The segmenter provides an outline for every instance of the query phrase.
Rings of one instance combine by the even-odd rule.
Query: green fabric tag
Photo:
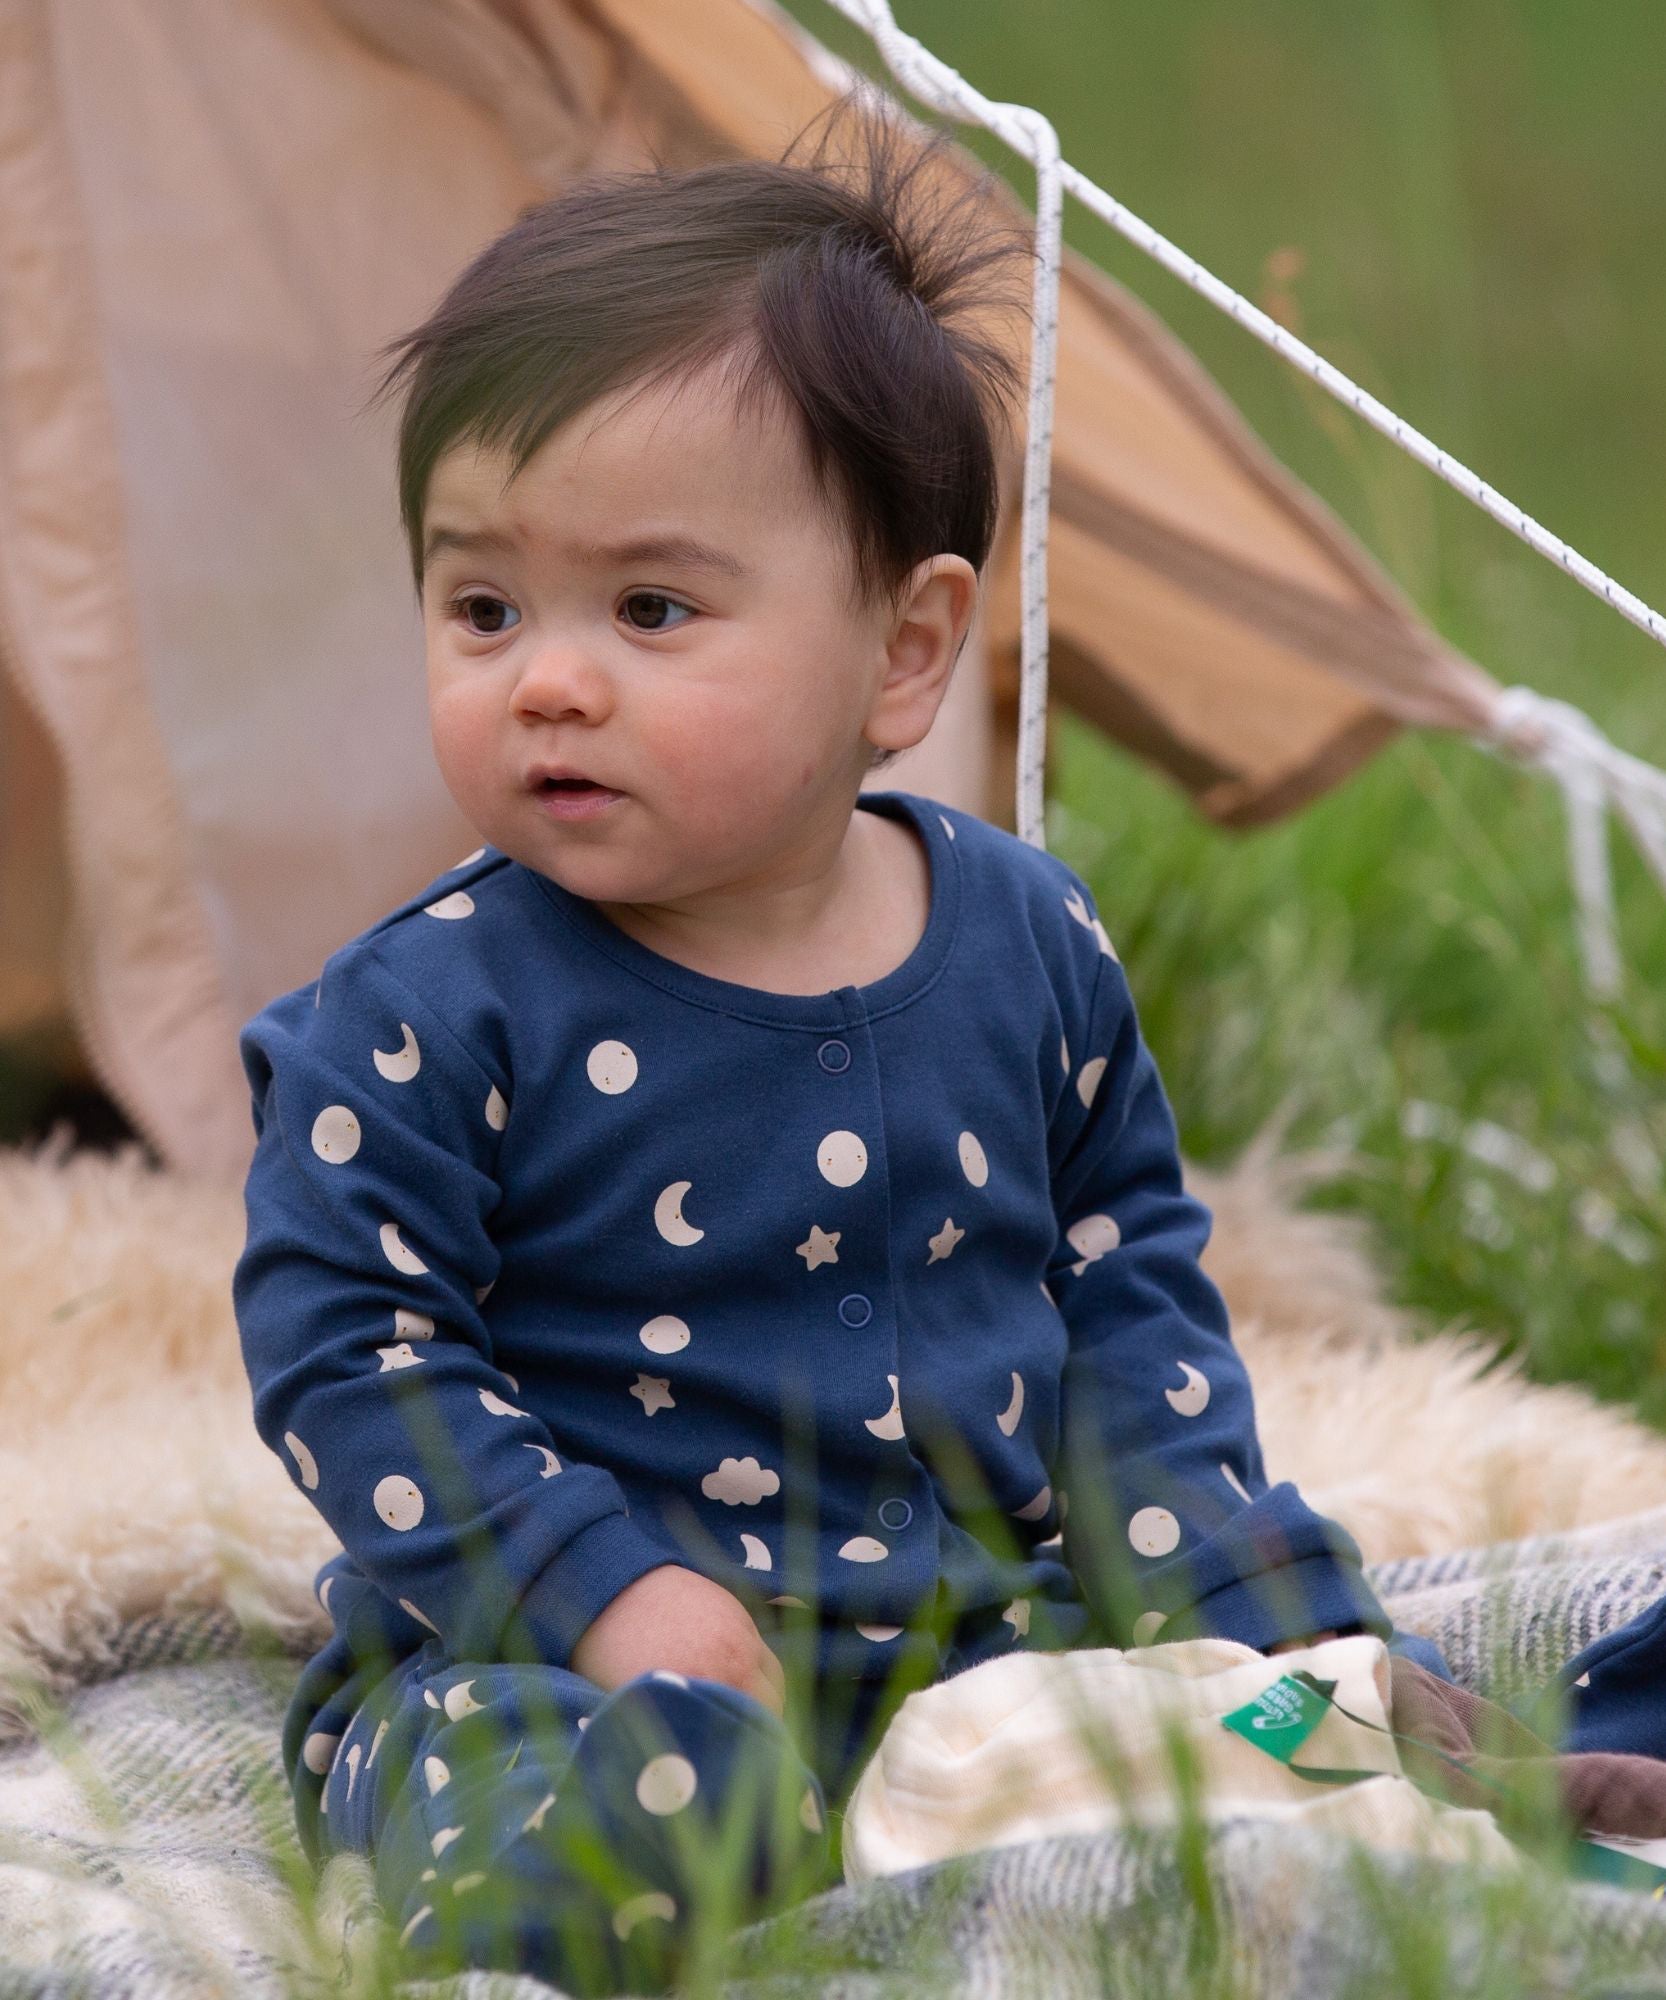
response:
[[[1294,1679],[1287,1676],[1270,1685],[1250,1703],[1222,1718],[1223,1726],[1287,1765],[1324,1717],[1335,1683]]]

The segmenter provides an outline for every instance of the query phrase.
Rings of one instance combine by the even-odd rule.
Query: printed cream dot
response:
[[[1080,1276],[1088,1265],[1119,1246],[1121,1241],[1119,1224],[1107,1213],[1096,1213],[1080,1218],[1065,1230],[1066,1237],[1081,1259],[1070,1267],[1074,1276]]]
[[[431,1631],[440,1636],[439,1628],[411,1600],[400,1598],[398,1602],[401,1608]]]
[[[651,1890],[630,1898],[615,1911],[611,1920],[615,1934],[622,1940],[627,1939],[638,1924],[649,1918],[660,1918],[672,1922],[678,1914],[677,1905],[669,1894],[658,1890]]]
[[[408,1082],[417,1075],[421,1064],[420,1047],[409,1023],[401,1022],[402,1046],[398,1051],[387,1052],[377,1048],[372,1048],[372,1060],[379,1074],[388,1081],[399,1083]]]
[[[354,1785],[363,1753],[361,1745],[355,1744],[348,1750],[346,1759],[349,1775],[348,1779],[347,1798],[350,1803],[352,1798]]]
[[[373,1493],[373,1505],[380,1518],[390,1527],[400,1531],[407,1531],[417,1526],[423,1517],[424,1501],[420,1490],[407,1475],[389,1474],[378,1482]]]
[[[853,1185],[861,1179],[868,1165],[867,1149],[859,1134],[845,1129],[836,1129],[823,1136],[817,1151],[817,1165],[824,1178],[834,1186],[845,1187]]]
[[[673,1314],[660,1314],[644,1323],[639,1330],[639,1337],[643,1345],[655,1354],[670,1354],[680,1351],[690,1343],[691,1332],[685,1321]]]
[[[361,1128],[355,1114],[346,1105],[334,1104],[323,1109],[314,1121],[311,1132],[312,1149],[323,1160],[332,1164],[341,1164],[351,1159],[360,1148]]]
[[[509,1112],[508,1103],[499,1089],[495,1085],[490,1088],[485,1105],[485,1116],[487,1124],[494,1130],[501,1131],[505,1128]]]
[[[1129,1542],[1137,1553],[1152,1558],[1168,1554],[1179,1544],[1180,1530],[1177,1519],[1169,1511],[1153,1505],[1140,1510],[1131,1519],[1128,1529]]]
[[[386,1718],[379,1722],[373,1738],[370,1750],[365,1762],[366,1771],[373,1765],[382,1741],[390,1726]]]
[[[440,1857],[448,1846],[463,1834],[464,1829],[461,1825],[439,1829],[431,1838],[431,1849],[436,1859]]]
[[[697,1778],[694,1766],[687,1758],[677,1753],[668,1753],[650,1760],[643,1768],[636,1782],[635,1791],[638,1801],[645,1810],[659,1816],[668,1816],[685,1808],[697,1791]]]
[[[658,1669],[652,1671],[651,1677],[656,1680],[663,1681],[687,1690],[689,1686],[689,1680],[680,1673],[670,1670]]]
[[[438,1879],[438,1871],[431,1866],[421,1871],[419,1881],[434,1881]]]
[[[1164,1391],[1165,1399],[1177,1414],[1188,1417],[1196,1416],[1204,1410],[1210,1400],[1211,1386],[1206,1376],[1199,1370],[1183,1361],[1178,1366],[1185,1380],[1182,1388],[1169,1388]]]
[[[994,1419],[1004,1435],[1011,1437],[1016,1430],[1022,1414],[1025,1395],[1024,1385],[1021,1375],[1016,1371],[1011,1371],[1011,1396],[1007,1407]]]
[[[405,1945],[418,1925],[433,1915],[432,1906],[425,1905],[415,1913],[400,1932],[398,1941],[401,1946]]]
[[[1131,1633],[1137,1647],[1152,1644],[1167,1621],[1167,1615],[1159,1611],[1147,1611],[1135,1619]]]
[[[387,1260],[394,1268],[407,1275],[426,1275],[429,1267],[402,1241],[397,1223],[389,1221],[380,1226],[379,1237],[381,1247]]]
[[[425,1704],[437,1710],[441,1704],[431,1688],[424,1688],[423,1696]]]
[[[633,1087],[638,1077],[638,1060],[632,1048],[620,1040],[604,1040],[593,1046],[586,1057],[586,1073],[593,1087],[606,1094],[620,1094]]]
[[[961,1167],[968,1181],[975,1187],[982,1187],[987,1183],[989,1170],[986,1154],[980,1142],[970,1130],[959,1133],[958,1152]]]
[[[425,1757],[423,1766],[424,1777],[431,1797],[449,1782],[451,1774],[449,1768],[443,1759],[432,1754]]]
[[[405,1339],[432,1340],[435,1330],[435,1322],[430,1316],[402,1308],[395,1308],[395,1333]]]
[[[956,836],[956,831],[950,820],[944,815],[939,813],[940,822],[943,826],[948,837],[953,840]]]
[[[1084,1106],[1091,1106],[1106,1069],[1108,1058],[1102,1056],[1091,1059],[1084,1064],[1076,1080],[1077,1092]]]
[[[342,1738],[340,1733],[328,1733],[314,1732],[305,1739],[302,1751],[303,1761],[307,1769],[315,1775],[322,1776],[330,1769]]]
[[[458,920],[473,915],[475,908],[474,900],[464,891],[458,890],[424,907],[425,913],[440,920]]]
[[[451,1886],[453,1895],[459,1895],[479,1886],[487,1880],[487,1872],[478,1870],[466,1873],[457,1877]]]
[[[319,1474],[315,1458],[304,1442],[294,1432],[285,1432],[283,1442],[295,1460],[303,1486],[308,1490],[316,1490],[319,1484]]]
[[[449,1719],[455,1721],[470,1713],[480,1711],[485,1705],[472,1696],[473,1677],[448,1687],[443,1700],[444,1710]]]
[[[1070,1064],[1067,1039],[1061,1038],[1061,1062],[1064,1073],[1068,1075]]]
[[[857,1536],[849,1539],[841,1545],[837,1552],[840,1557],[849,1561],[867,1563],[888,1559],[889,1551],[883,1543],[870,1536]]]
[[[823,1831],[824,1823],[814,1789],[807,1788],[801,1800],[799,1811],[799,1819],[806,1830],[813,1833]]]

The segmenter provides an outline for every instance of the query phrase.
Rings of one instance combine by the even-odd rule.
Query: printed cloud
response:
[[[707,1497],[720,1500],[729,1505],[754,1504],[779,1490],[780,1478],[775,1471],[762,1467],[755,1456],[742,1459],[725,1457],[716,1470],[704,1476],[701,1489]]]

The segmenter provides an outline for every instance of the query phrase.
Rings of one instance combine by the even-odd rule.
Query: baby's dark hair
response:
[[[999,502],[995,433],[1021,383],[1012,352],[984,320],[989,309],[1022,308],[1023,295],[1000,281],[1030,258],[1029,234],[1003,216],[993,176],[943,159],[949,133],[907,128],[868,84],[858,84],[803,129],[777,161],[738,159],[698,167],[594,175],[526,211],[466,267],[425,322],[378,352],[395,358],[368,401],[373,405],[407,382],[398,443],[398,498],[418,595],[424,578],[423,518],[430,477],[440,457],[465,440],[507,451],[511,481],[553,430],[604,394],[725,363],[739,410],[775,395],[795,414],[818,496],[849,541],[853,600],[896,603],[908,572],[934,553],[957,553],[981,573],[994,536]],[[829,146],[848,113],[858,135],[854,163],[834,163]]]

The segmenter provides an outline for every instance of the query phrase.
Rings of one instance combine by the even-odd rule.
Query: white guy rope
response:
[[[1059,192],[1064,189],[1449,483],[1664,646],[1666,619],[1510,501],[1059,157],[1051,124],[1031,107],[989,100],[897,23],[886,0],[829,0],[829,4],[869,34],[892,73],[924,104],[986,127],[1037,169],[1035,301],[1021,546],[1022,630],[1017,832],[1029,843],[1045,847],[1043,773],[1047,657],[1046,532],[1060,254]],[[1625,820],[1650,868],[1666,891],[1666,774],[1614,747],[1590,719],[1571,705],[1518,686],[1501,690],[1488,726],[1474,739],[1490,750],[1548,771],[1561,784],[1568,815],[1571,870],[1579,903],[1581,948],[1587,990],[1592,999],[1610,999],[1619,991],[1620,963],[1606,845],[1605,807],[1611,803]]]

